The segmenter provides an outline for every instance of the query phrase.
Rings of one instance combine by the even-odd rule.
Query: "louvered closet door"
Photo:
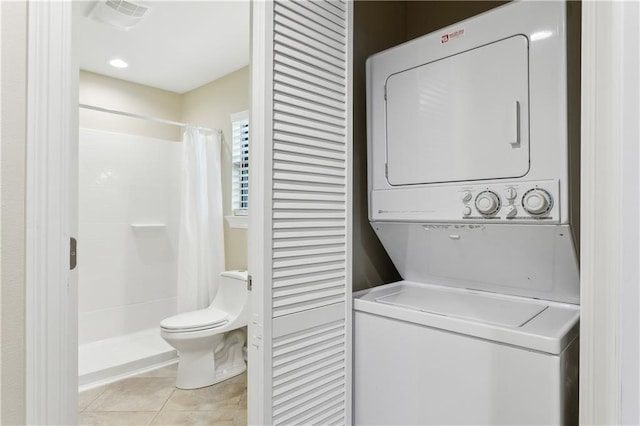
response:
[[[301,424],[349,424],[351,420],[351,73],[351,34],[352,4],[339,0],[321,1],[279,1],[253,4],[252,117],[250,218],[250,271],[253,276],[253,315],[249,329],[249,423],[282,425]]]

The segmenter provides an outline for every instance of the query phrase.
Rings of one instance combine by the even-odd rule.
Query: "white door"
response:
[[[252,127],[250,189],[249,271],[253,278],[252,315],[249,326],[249,424],[351,424],[351,144],[351,51],[352,3],[338,0],[320,1],[278,1],[254,2],[252,12]]]
[[[520,177],[526,175],[529,169],[529,125],[528,40],[521,34],[391,75],[386,82],[387,158],[389,184],[394,185],[405,185]]]

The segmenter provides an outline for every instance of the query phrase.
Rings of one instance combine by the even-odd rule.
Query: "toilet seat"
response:
[[[214,308],[204,309],[180,314],[164,319],[160,324],[162,331],[173,333],[200,331],[219,327],[229,323],[229,316],[227,312]]]

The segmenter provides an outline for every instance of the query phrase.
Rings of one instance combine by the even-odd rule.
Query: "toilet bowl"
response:
[[[246,284],[247,278],[247,271],[226,271],[221,274],[217,294],[208,308],[179,314],[165,319],[160,323],[161,336],[178,351],[179,357],[176,387],[183,389],[193,389],[212,385],[247,371],[243,351],[246,340],[245,332],[241,328],[247,326],[248,292]]]

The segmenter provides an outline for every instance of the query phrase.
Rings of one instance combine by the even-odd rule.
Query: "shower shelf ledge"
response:
[[[162,223],[134,223],[129,226],[134,229],[153,229],[166,228],[166,224]]]

